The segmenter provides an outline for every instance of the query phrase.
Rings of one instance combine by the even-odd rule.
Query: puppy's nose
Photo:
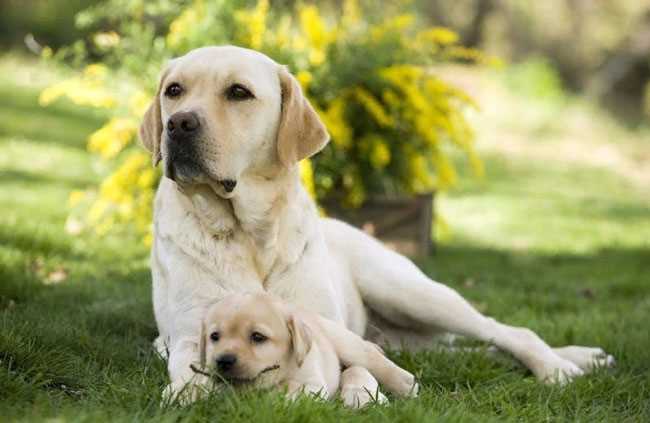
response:
[[[237,358],[236,355],[232,354],[224,354],[217,359],[217,366],[220,371],[222,371],[226,372],[232,369],[237,362]]]
[[[199,129],[200,125],[199,120],[196,114],[192,112],[177,112],[168,119],[167,126],[168,134],[173,138],[180,138],[192,135]]]
[[[236,186],[237,182],[238,181],[227,179],[225,180],[221,180],[220,182],[223,187],[224,187],[225,191],[229,193],[233,191]]]

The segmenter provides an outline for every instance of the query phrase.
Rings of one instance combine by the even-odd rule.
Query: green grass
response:
[[[392,401],[390,405],[353,412],[338,404],[304,400],[289,405],[273,392],[229,393],[207,399],[187,408],[159,406],[161,391],[166,382],[165,363],[155,356],[150,344],[156,335],[151,303],[147,250],[137,239],[116,235],[101,239],[67,234],[64,229],[68,191],[93,186],[98,182],[97,164],[85,151],[85,136],[102,123],[102,116],[90,114],[63,103],[44,109],[35,105],[41,78],[19,79],[7,70],[6,59],[0,70],[0,148],[0,420],[39,421],[53,418],[75,421],[163,421],[196,420],[301,422],[354,420],[365,421],[650,421],[650,244],[650,200],[646,190],[609,169],[543,160],[515,158],[493,151],[486,151],[488,176],[484,182],[467,181],[459,190],[441,199],[441,209],[452,232],[435,256],[419,261],[426,272],[458,289],[483,311],[506,322],[532,327],[551,343],[597,345],[616,355],[618,366],[578,380],[565,388],[542,386],[524,370],[508,360],[493,360],[480,353],[449,354],[440,352],[391,354],[398,363],[419,375],[423,389],[418,399]],[[65,280],[52,284],[52,273],[64,271]]]

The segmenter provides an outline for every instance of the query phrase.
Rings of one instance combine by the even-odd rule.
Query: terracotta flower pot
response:
[[[360,208],[344,208],[336,199],[327,199],[320,202],[328,215],[342,220],[359,228],[381,240],[389,247],[404,254],[411,256],[423,256],[432,253],[434,246],[432,238],[433,210],[434,193],[429,193],[408,197],[370,197]]]

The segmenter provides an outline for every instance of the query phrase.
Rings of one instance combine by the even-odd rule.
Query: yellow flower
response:
[[[88,149],[92,152],[97,152],[105,159],[109,159],[114,157],[122,151],[134,137],[137,131],[137,120],[130,118],[112,118],[103,127],[91,134],[88,140]]]
[[[383,23],[375,26],[371,28],[370,33],[371,40],[378,42],[384,38],[388,34],[402,33],[407,28],[411,26],[415,20],[415,16],[411,14],[401,14],[389,19]]]
[[[322,64],[325,60],[325,53],[328,47],[335,39],[335,31],[328,30],[324,21],[319,12],[317,7],[313,5],[299,6],[300,26],[308,42],[310,49],[309,56],[309,60],[311,64],[316,66]]]
[[[379,137],[375,137],[373,140],[370,155],[370,162],[373,167],[378,170],[382,170],[390,163],[391,157],[390,149],[383,139]]]
[[[257,5],[252,9],[239,10],[235,12],[235,18],[240,26],[244,31],[244,42],[253,49],[261,49],[265,38],[267,17],[269,9],[269,4],[268,0],[258,0]]]
[[[355,95],[359,101],[380,126],[389,127],[395,124],[393,120],[384,109],[382,105],[371,93],[360,87],[356,87],[354,90]]]
[[[440,154],[435,154],[435,162],[438,185],[437,183],[439,189],[445,189],[456,184],[457,179],[457,175],[452,165],[445,156]]]
[[[196,0],[188,7],[175,19],[171,22],[166,39],[167,43],[172,47],[177,47],[185,40],[190,32],[191,31],[196,28],[197,24],[205,14],[204,2],[201,0]]]
[[[313,168],[310,159],[305,159],[299,162],[299,166],[300,174],[303,185],[309,194],[313,199],[316,199],[315,185],[314,180]]]
[[[93,37],[93,42],[100,48],[104,49],[108,49],[114,47],[118,45],[120,41],[120,36],[114,31],[110,31],[108,32],[102,32],[96,33]]]
[[[346,149],[350,147],[352,139],[352,130],[348,125],[345,119],[345,108],[346,100],[345,95],[339,95],[339,97],[335,98],[324,112],[320,111],[320,116],[323,120],[332,138],[332,142],[339,148]]]
[[[420,193],[432,190],[435,183],[426,158],[420,154],[411,154],[409,157],[409,168],[411,174],[409,179],[410,183],[410,187],[413,192]]]
[[[78,190],[74,190],[70,192],[68,199],[68,206],[72,208],[76,206],[82,201],[83,201],[87,194],[83,191]]]
[[[448,45],[456,43],[458,40],[458,35],[453,31],[447,28],[441,27],[432,27],[418,33],[416,36],[416,42],[422,46],[434,44],[441,45]]]
[[[144,91],[138,90],[129,98],[129,110],[132,115],[138,118],[142,117],[146,111],[151,101],[151,96],[145,93]]]
[[[51,58],[52,57],[54,53],[51,47],[47,46],[43,48],[41,52],[41,58],[46,60]]]
[[[44,89],[39,96],[39,105],[46,106],[61,97],[66,97],[76,104],[89,106],[99,108],[113,108],[117,103],[114,97],[104,86],[108,71],[104,65],[98,64],[91,64],[86,67],[80,76],[74,77],[54,84]]]
[[[91,79],[102,78],[106,77],[108,70],[105,65],[98,63],[88,65],[84,68],[83,72],[83,76]]]
[[[366,191],[362,180],[356,167],[351,166],[343,171],[343,186],[345,191],[345,195],[343,201],[344,205],[348,207],[356,208],[362,205],[366,198]]]
[[[361,20],[361,13],[358,2],[357,0],[344,0],[343,4],[342,25],[343,28],[349,28],[354,26],[358,24]]]
[[[313,75],[308,71],[304,70],[300,70],[296,75],[297,80],[298,80],[302,87],[303,91],[307,91],[307,90],[313,79]]]

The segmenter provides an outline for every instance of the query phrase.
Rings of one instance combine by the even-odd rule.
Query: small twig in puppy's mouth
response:
[[[277,364],[272,366],[271,366],[264,369],[258,374],[258,376],[269,371],[276,370],[280,368],[281,367]]]
[[[192,371],[199,374],[210,377],[213,377],[213,375],[203,371],[204,370],[199,369],[192,364],[190,364],[190,367]]]
[[[267,372],[279,369],[281,367],[277,364],[268,367],[259,372],[257,376],[251,379],[246,380],[246,379],[240,380],[242,381],[251,382],[255,380],[263,374]],[[194,364],[190,364],[190,367],[193,372],[212,378],[217,377],[221,378],[221,376],[217,374],[217,375],[206,372],[201,369],[198,369]]]

